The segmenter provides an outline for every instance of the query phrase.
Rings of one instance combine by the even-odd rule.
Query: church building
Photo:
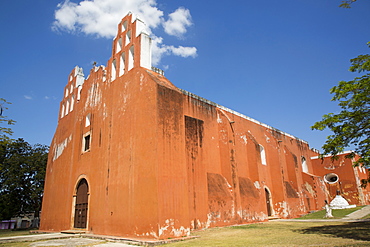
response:
[[[60,106],[58,125],[50,147],[42,209],[40,230],[54,232],[78,230],[92,234],[151,239],[162,239],[188,236],[191,230],[213,227],[266,221],[272,218],[294,218],[323,208],[326,199],[329,203],[338,193],[351,204],[362,205],[370,203],[370,192],[360,187],[360,180],[368,176],[366,169],[351,166],[355,160],[345,159],[343,154],[335,161],[327,157],[320,159],[317,151],[310,148],[307,142],[230,109],[178,88],[165,77],[163,71],[151,67],[151,40],[142,21],[129,14],[119,23],[117,36],[113,39],[112,54],[106,66],[94,66],[86,78],[81,68],[75,67],[69,75]]]

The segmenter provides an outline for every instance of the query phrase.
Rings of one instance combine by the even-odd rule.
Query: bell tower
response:
[[[137,18],[133,18],[133,14],[129,12],[121,21],[118,25],[118,32],[113,41],[112,52],[112,56],[108,63],[109,77],[110,81],[112,81],[128,72],[135,67],[141,67],[151,69],[151,39],[146,30],[146,26],[144,22]]]

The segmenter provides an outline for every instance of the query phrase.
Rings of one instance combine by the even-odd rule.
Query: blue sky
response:
[[[0,1],[0,24],[1,28],[0,49],[0,97],[12,103],[5,114],[18,122],[13,126],[14,138],[20,137],[33,144],[38,143],[49,145],[57,125],[59,105],[70,71],[77,65],[83,68],[86,78],[94,61],[105,66],[111,54],[112,38],[108,31],[116,28],[118,22],[129,10],[138,11],[146,22],[154,39],[162,41],[157,48],[157,67],[165,70],[166,77],[177,86],[309,142],[310,146],[319,149],[330,132],[311,131],[310,126],[328,112],[337,112],[339,108],[330,99],[329,89],[342,80],[350,80],[357,75],[348,71],[350,59],[369,52],[366,44],[370,39],[370,1],[360,0],[350,9],[339,8],[340,0],[292,0],[282,1],[270,0],[248,1],[198,1],[130,0],[90,0],[90,11],[78,6],[82,2],[76,0],[65,2],[61,0],[28,0]],[[188,53],[176,54],[172,48],[181,46],[189,48]],[[92,29],[81,23],[88,20],[101,20]],[[105,4],[118,4],[120,8],[99,8]],[[69,15],[68,10],[74,10],[79,16]],[[97,9],[92,13],[91,8]]]

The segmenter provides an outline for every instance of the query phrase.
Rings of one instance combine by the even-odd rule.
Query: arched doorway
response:
[[[75,207],[74,224],[74,228],[86,228],[87,224],[88,201],[89,187],[86,179],[82,178],[84,179],[81,179],[77,186],[76,194]]]
[[[268,189],[266,187],[265,189],[265,194],[266,200],[267,210],[268,216],[272,216],[272,208],[271,195]]]

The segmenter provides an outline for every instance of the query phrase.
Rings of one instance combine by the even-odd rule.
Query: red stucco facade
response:
[[[351,204],[369,204],[368,192],[360,188],[359,179],[367,174],[352,166],[352,160],[347,159],[333,165],[330,159],[310,159],[318,154],[304,141],[176,87],[162,75],[151,70],[146,56],[150,56],[150,41],[145,33],[137,33],[137,20],[131,21],[132,15],[127,15],[119,25],[117,38],[113,41],[113,51],[107,67],[94,67],[86,80],[78,66],[70,74],[60,107],[59,122],[51,145],[47,169],[40,230],[47,231],[58,231],[80,229],[96,234],[159,239],[186,236],[194,229],[243,223],[266,221],[270,217],[290,218],[299,216],[313,210],[321,210],[325,200],[331,200],[338,189]],[[324,181],[324,176],[329,173],[337,173],[340,183],[329,184]]]

